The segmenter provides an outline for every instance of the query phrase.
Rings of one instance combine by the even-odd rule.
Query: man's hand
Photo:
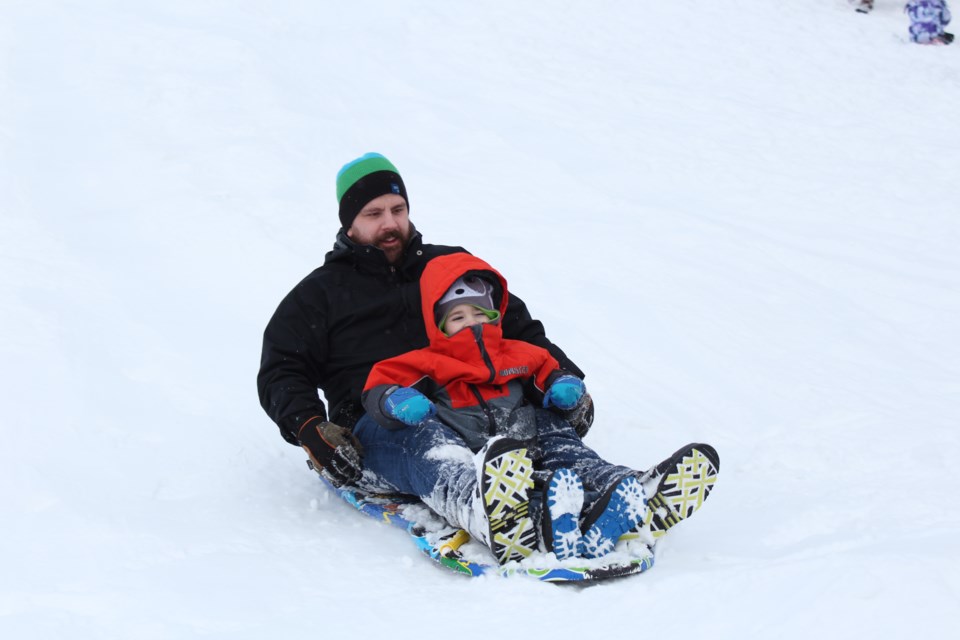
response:
[[[436,407],[428,398],[415,389],[407,387],[399,387],[385,396],[382,401],[382,406],[384,413],[408,426],[415,426],[436,414]]]
[[[575,376],[569,375],[560,375],[549,388],[544,396],[543,407],[546,408],[552,406],[562,410],[571,410],[577,406],[586,392],[584,384],[580,379]]]
[[[361,458],[363,451],[359,442],[350,430],[330,422],[322,421],[321,417],[314,417],[303,424],[298,435],[299,443],[306,451],[315,469],[336,486],[356,484],[362,476],[362,467]]]

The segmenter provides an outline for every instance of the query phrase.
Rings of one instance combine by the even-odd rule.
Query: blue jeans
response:
[[[477,481],[477,467],[473,454],[459,434],[434,418],[419,425],[393,430],[384,429],[371,416],[364,414],[356,424],[353,431],[363,447],[364,480],[360,483],[365,488],[378,491],[392,491],[417,496],[430,508],[449,523],[467,529],[475,535],[476,517],[471,523],[472,497]]]
[[[382,427],[366,413],[358,421],[353,430],[363,448],[363,464],[365,471],[371,471],[376,475],[376,479],[394,491],[424,498],[434,492],[438,484],[449,476],[458,477],[468,471],[474,478],[477,472],[473,460],[474,454],[467,446],[459,434],[436,419],[430,419],[419,425],[393,430]],[[365,477],[365,482],[371,482],[371,478]],[[369,488],[384,488],[373,485]]]
[[[455,513],[466,507],[476,483],[477,469],[474,454],[455,431],[435,419],[428,420],[420,425],[396,430],[385,429],[368,415],[364,415],[353,428],[364,449],[363,463],[366,471],[373,472],[379,481],[396,492],[419,496],[426,504],[452,524],[464,526]],[[561,468],[570,468],[580,476],[584,484],[586,504],[592,503],[602,491],[626,476],[637,472],[630,468],[609,463],[584,444],[571,425],[549,410],[537,409],[535,413],[537,428],[537,444],[529,448],[540,477]],[[541,501],[541,491],[534,491],[531,497],[531,511],[536,517]]]

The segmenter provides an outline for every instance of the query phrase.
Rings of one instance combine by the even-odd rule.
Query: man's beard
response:
[[[375,246],[380,246],[381,243],[395,239],[399,239],[401,246],[405,247],[409,240],[409,236],[405,237],[400,231],[389,231],[377,237],[374,243]]]
[[[382,250],[391,264],[397,263],[403,255],[410,240],[412,233],[407,231],[407,235],[400,231],[391,231],[378,236],[374,245]],[[398,244],[392,247],[384,248],[381,245],[382,242],[393,240],[394,239],[400,240]]]

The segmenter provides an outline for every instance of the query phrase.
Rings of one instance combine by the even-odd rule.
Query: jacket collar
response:
[[[484,352],[491,356],[498,353],[503,341],[502,328],[499,323],[495,324],[487,323],[466,328],[449,337],[445,336],[437,330],[431,337],[431,350],[435,353],[452,356],[458,359],[467,360],[474,358],[481,358]],[[482,345],[482,351],[477,351],[477,345]]]

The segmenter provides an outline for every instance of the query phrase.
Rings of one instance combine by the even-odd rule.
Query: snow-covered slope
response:
[[[4,638],[307,638],[359,633],[428,637],[679,635],[685,637],[943,637],[960,600],[960,522],[952,462],[960,456],[960,251],[960,119],[960,50],[909,45],[900,2],[879,0],[873,15],[857,15],[845,2],[775,3],[758,0],[643,2],[296,2],[9,2],[0,3],[0,388],[4,409],[0,457],[0,635]],[[499,268],[561,346],[586,370],[599,415],[587,442],[611,459],[643,469],[689,441],[711,441],[722,456],[721,480],[706,507],[664,540],[655,569],[634,579],[579,590],[519,580],[467,580],[425,563],[402,534],[367,521],[331,499],[259,408],[254,384],[263,327],[282,295],[321,261],[337,230],[333,178],[342,162],[375,149],[396,162],[409,188],[413,219],[428,241],[466,246]]]

